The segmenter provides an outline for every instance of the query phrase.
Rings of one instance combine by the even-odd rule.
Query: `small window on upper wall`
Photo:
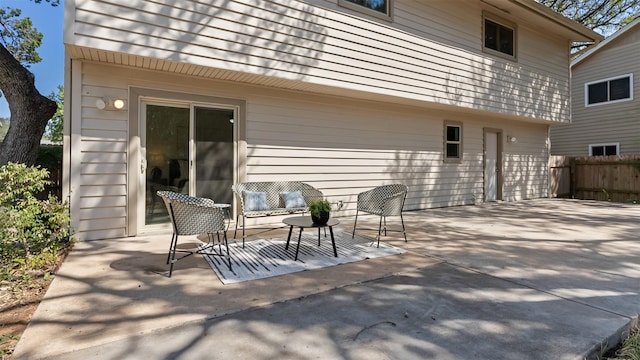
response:
[[[600,156],[619,155],[619,143],[612,143],[608,144],[589,144],[589,156]]]
[[[391,20],[391,11],[392,7],[391,4],[392,0],[338,0],[338,4],[345,7],[358,11],[380,18],[387,20]]]
[[[630,74],[619,77],[606,79],[588,83],[585,84],[585,106],[599,105],[599,104],[633,100],[632,87],[633,89],[633,75]]]
[[[461,162],[462,158],[462,123],[450,121],[446,121],[444,124],[444,162]]]
[[[486,52],[506,58],[516,60],[516,26],[513,24],[507,21],[485,15],[483,27],[483,48]]]

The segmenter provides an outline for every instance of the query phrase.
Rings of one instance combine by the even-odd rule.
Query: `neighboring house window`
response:
[[[605,103],[624,101],[633,99],[632,89],[633,87],[633,74],[628,74],[620,77],[606,79],[588,83],[585,84],[585,105],[587,106]]]
[[[391,11],[392,7],[391,4],[392,0],[338,0],[338,4],[345,7],[387,20],[391,20]]]
[[[608,144],[589,144],[589,155],[592,156],[615,155],[619,155],[619,143],[612,143]]]
[[[516,26],[508,21],[502,20],[496,17],[490,17],[485,13],[483,28],[483,47],[486,52],[503,57],[511,59],[516,59]]]
[[[462,159],[462,123],[458,122],[446,121],[444,124],[444,162],[460,162]]]

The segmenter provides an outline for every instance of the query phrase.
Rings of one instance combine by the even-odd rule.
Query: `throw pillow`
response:
[[[266,197],[266,192],[244,191],[244,206],[246,211],[254,211],[267,210],[268,208]]]
[[[306,207],[306,203],[304,198],[302,195],[301,191],[294,191],[290,192],[280,192],[280,196],[286,208],[301,208]]]

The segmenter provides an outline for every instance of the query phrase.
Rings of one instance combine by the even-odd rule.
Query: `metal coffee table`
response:
[[[285,218],[283,221],[285,224],[290,226],[289,232],[285,249],[288,249],[292,233],[294,227],[298,227],[300,229],[296,251],[295,257],[295,261],[297,261],[301,237],[304,228],[318,228],[318,247],[320,244],[320,229],[328,227],[330,232],[333,249],[335,257],[338,257],[335,242],[333,231],[333,226],[338,225],[339,221],[330,217],[326,225],[318,225],[314,224],[310,216],[297,216],[293,217]]]

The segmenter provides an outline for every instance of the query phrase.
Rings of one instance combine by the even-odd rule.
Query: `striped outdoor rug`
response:
[[[321,243],[319,247],[317,233],[312,231],[303,232],[297,261],[294,261],[298,235],[295,230],[288,250],[285,250],[286,236],[250,241],[246,241],[244,250],[241,241],[229,245],[232,261],[232,271],[229,271],[225,258],[203,255],[222,282],[228,284],[270,277],[358,261],[373,258],[403,253],[405,250],[381,242],[379,248],[369,239],[356,235],[353,240],[350,233],[334,228],[334,234],[338,256],[334,257],[330,236],[321,236]]]

